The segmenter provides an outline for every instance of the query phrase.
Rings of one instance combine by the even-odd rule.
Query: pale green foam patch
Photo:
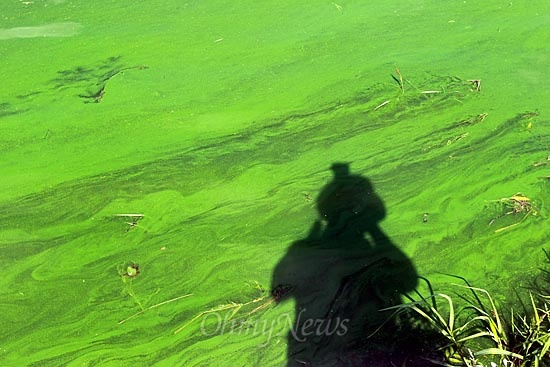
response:
[[[62,23],[54,23],[40,26],[24,27],[17,27],[5,29],[0,29],[0,40],[19,38],[52,37],[70,37],[76,35],[82,27],[81,23],[71,22],[64,22]]]

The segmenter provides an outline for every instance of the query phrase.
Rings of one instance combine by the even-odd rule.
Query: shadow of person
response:
[[[380,311],[401,303],[401,294],[415,290],[418,279],[413,263],[397,248],[379,226],[386,213],[382,200],[374,191],[373,186],[366,177],[350,174],[348,163],[334,163],[331,168],[334,174],[333,180],[322,189],[317,200],[317,208],[320,218],[313,224],[307,237],[293,243],[275,268],[272,280],[272,294],[277,303],[295,298],[295,313],[288,336],[287,366],[392,366],[387,361],[377,364],[366,360],[374,357],[368,351],[369,336],[391,315],[391,311]]]

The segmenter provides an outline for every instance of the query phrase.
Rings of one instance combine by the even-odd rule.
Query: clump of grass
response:
[[[546,301],[542,302],[537,302],[532,294],[530,294],[531,307],[529,315],[519,315],[512,313],[508,330],[509,342],[509,347],[524,357],[515,361],[513,365],[524,366],[550,366],[550,296],[545,297]]]
[[[471,286],[464,278],[456,277],[463,280],[466,285],[454,285],[460,288],[468,290],[470,297],[459,293],[458,297],[467,303],[458,309],[455,300],[446,293],[434,293],[430,285],[430,293],[426,298],[418,292],[416,297],[407,296],[409,302],[385,310],[394,310],[394,315],[408,314],[414,323],[415,317],[428,322],[433,331],[444,339],[435,347],[444,354],[446,362],[431,361],[435,364],[442,366],[487,367],[543,367],[550,366],[550,295],[530,294],[529,306],[522,309],[519,313],[512,308],[508,313],[499,308],[488,290]]]
[[[536,289],[539,294],[550,294],[550,252],[543,249],[546,257],[546,262],[547,268],[541,268],[539,276],[534,280],[533,284],[533,288]]]

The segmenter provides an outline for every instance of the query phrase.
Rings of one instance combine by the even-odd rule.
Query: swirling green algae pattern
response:
[[[539,249],[547,244],[549,124],[545,42],[545,2],[489,2],[479,5],[460,2],[438,5],[426,2],[411,7],[389,2],[377,6],[346,3],[312,5],[308,2],[185,4],[167,2],[145,5],[70,1],[35,5],[1,4],[0,11],[9,16],[4,29],[59,23],[68,19],[82,25],[75,36],[0,40],[5,87],[0,92],[0,116],[2,165],[0,242],[1,264],[0,361],[6,366],[128,366],[285,365],[285,333],[271,337],[243,333],[201,336],[199,319],[174,336],[172,332],[205,310],[230,302],[247,302],[259,296],[254,281],[268,288],[273,268],[291,242],[304,236],[315,217],[312,198],[330,178],[328,167],[335,161],[352,161],[352,170],[371,179],[389,211],[382,228],[413,261],[421,274],[445,282],[435,274],[442,271],[458,274],[507,298],[509,285],[527,280],[542,259]],[[520,192],[532,199],[539,210],[515,227],[495,234],[497,227],[519,219],[508,217],[488,224],[499,215],[487,202]],[[141,274],[130,282],[135,296],[145,308],[188,293],[193,295],[148,311],[122,324],[118,323],[141,310],[116,269],[131,261],[140,264]],[[147,70],[129,70],[108,81],[101,103],[87,104],[77,95],[92,92],[104,74],[143,64]],[[251,316],[253,320],[275,320],[293,307],[285,304],[265,309]],[[132,229],[116,213],[142,213],[145,217]],[[404,78],[404,94],[391,78],[397,65]],[[481,79],[481,91],[475,90],[468,79]],[[58,86],[61,74],[78,77]]]

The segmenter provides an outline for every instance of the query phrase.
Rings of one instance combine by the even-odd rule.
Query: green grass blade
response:
[[[532,307],[534,313],[534,317],[535,319],[536,325],[540,325],[541,322],[536,305],[533,297],[532,293],[528,293],[530,294],[530,298]]]
[[[454,305],[451,298],[448,296],[444,294],[437,294],[440,296],[446,299],[449,305],[449,316],[447,324],[448,327],[451,332],[454,330],[455,315],[454,314]]]
[[[544,357],[549,350],[550,348],[550,331],[547,331],[546,335],[542,339],[546,338],[546,342],[544,344],[542,349],[541,350],[541,354],[540,352],[541,357]]]
[[[499,348],[488,348],[483,350],[475,352],[473,356],[492,355],[497,355],[508,356],[516,358],[522,360],[524,359],[524,357],[518,354]]]

